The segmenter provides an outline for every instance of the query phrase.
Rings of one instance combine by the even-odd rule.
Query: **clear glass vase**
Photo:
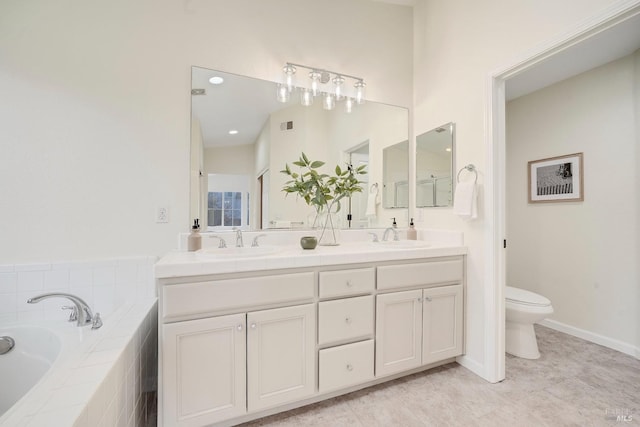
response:
[[[315,222],[318,245],[325,246],[336,246],[340,244],[341,231],[340,216],[334,212],[329,212],[323,211],[318,214]]]

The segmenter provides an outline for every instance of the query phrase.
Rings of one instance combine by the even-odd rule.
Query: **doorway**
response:
[[[619,4],[577,28],[569,35],[554,41],[534,55],[512,63],[489,75],[488,84],[489,88],[487,126],[488,155],[487,170],[491,179],[487,189],[487,239],[488,243],[486,283],[495,284],[487,289],[486,303],[487,343],[485,355],[487,378],[494,382],[500,381],[505,378],[505,350],[504,339],[505,311],[504,294],[506,282],[506,259],[505,249],[507,245],[506,214],[506,144],[505,131],[506,127],[505,112],[507,92],[516,88],[527,88],[531,92],[538,89],[631,53],[640,46],[637,28],[640,28],[640,0]],[[564,71],[573,73],[560,77],[556,70],[565,64]],[[583,69],[569,69],[567,62],[573,65],[581,64]]]

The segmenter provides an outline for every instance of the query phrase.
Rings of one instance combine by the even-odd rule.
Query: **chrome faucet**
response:
[[[264,237],[267,235],[265,234],[260,234],[255,236],[252,242],[251,247],[258,247],[259,245],[259,241],[258,243],[259,238]]]
[[[389,227],[384,230],[384,232],[382,238],[383,241],[387,241],[389,231],[393,231],[394,236],[393,240],[396,241],[400,240],[399,239],[399,234],[396,228],[392,227]]]
[[[90,324],[92,325],[92,329],[98,329],[103,325],[99,313],[93,314],[88,304],[80,297],[66,293],[47,293],[28,299],[26,303],[34,304],[48,298],[59,297],[66,298],[72,302],[74,306],[69,320],[77,320],[77,326],[82,326]]]
[[[236,235],[236,247],[243,247],[243,239],[242,232],[240,228],[234,228],[233,231],[235,231]]]

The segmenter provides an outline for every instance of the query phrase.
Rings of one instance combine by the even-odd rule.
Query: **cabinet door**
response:
[[[163,426],[202,426],[244,414],[246,410],[246,347],[245,314],[238,314],[163,325],[162,345],[163,357],[162,371],[163,379]]]
[[[304,305],[247,313],[247,339],[248,407],[250,411],[258,410],[309,396],[315,392],[316,385],[315,364],[315,304]]]
[[[454,285],[427,289],[424,290],[423,303],[423,364],[428,364],[456,356],[461,355],[463,346],[463,285]]]
[[[421,364],[422,311],[422,290],[412,290],[414,291],[397,292],[386,294],[378,295],[376,301],[376,376],[382,376],[417,367]]]

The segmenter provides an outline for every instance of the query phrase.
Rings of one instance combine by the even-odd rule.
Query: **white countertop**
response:
[[[335,246],[319,246],[312,250],[304,250],[298,245],[272,246],[274,252],[265,255],[236,257],[230,256],[218,257],[214,255],[193,252],[175,251],[164,256],[156,263],[154,269],[156,278],[166,278],[252,271],[362,263],[463,255],[467,254],[467,248],[463,246],[435,244],[424,247],[391,247],[387,245],[368,242],[348,242]]]

